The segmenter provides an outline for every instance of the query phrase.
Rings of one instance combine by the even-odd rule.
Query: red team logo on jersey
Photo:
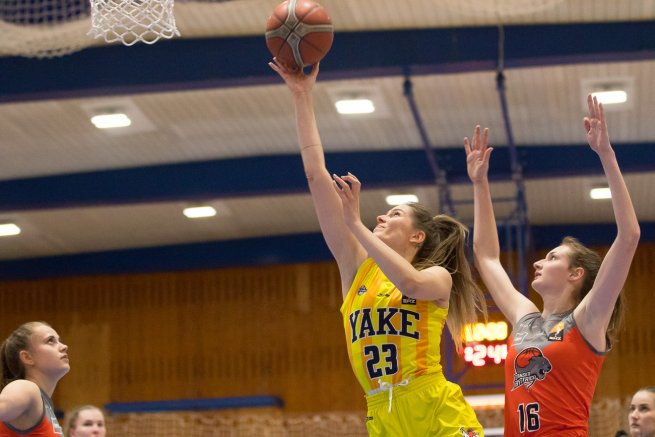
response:
[[[537,347],[530,347],[520,352],[515,359],[514,367],[515,371],[514,376],[514,381],[512,391],[523,385],[528,390],[536,381],[545,379],[547,373],[551,371],[552,367],[550,362]]]
[[[460,427],[460,432],[461,432],[463,437],[479,437],[479,435],[477,432],[470,428],[466,429],[466,431],[464,427]]]

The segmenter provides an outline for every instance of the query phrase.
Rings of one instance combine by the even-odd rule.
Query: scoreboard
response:
[[[466,362],[476,367],[480,367],[490,365],[498,365],[503,363],[507,355],[508,324],[503,321],[494,322],[469,324],[464,327],[465,344],[463,352],[463,357]]]

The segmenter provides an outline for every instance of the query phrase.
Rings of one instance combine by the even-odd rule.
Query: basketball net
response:
[[[173,11],[174,0],[90,0],[91,6],[91,28],[88,33],[95,38],[103,38],[107,43],[120,42],[125,45],[130,46],[140,41],[150,45],[162,38],[170,38],[181,35],[176,27]]]
[[[90,24],[90,7],[87,0],[0,0],[0,56],[21,56],[33,58],[51,58],[66,55],[83,49],[93,44],[93,40],[85,36]]]

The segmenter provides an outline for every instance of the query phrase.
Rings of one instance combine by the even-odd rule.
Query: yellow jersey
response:
[[[434,302],[418,300],[404,296],[384,274],[372,258],[367,258],[359,268],[341,308],[349,357],[354,373],[367,395],[379,390],[381,381],[393,386],[407,379],[412,379],[422,375],[437,373],[442,374],[442,368],[440,362],[440,341],[448,310],[437,306]]]

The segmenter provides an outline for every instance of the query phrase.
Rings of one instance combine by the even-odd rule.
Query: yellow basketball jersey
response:
[[[373,259],[368,258],[359,268],[355,278],[341,308],[350,361],[356,377],[367,394],[380,387],[380,381],[394,385],[408,378],[413,378],[423,375],[442,372],[440,361],[440,344],[442,332],[448,310],[438,307],[433,301],[423,301],[405,297],[389,280],[380,269]]]

